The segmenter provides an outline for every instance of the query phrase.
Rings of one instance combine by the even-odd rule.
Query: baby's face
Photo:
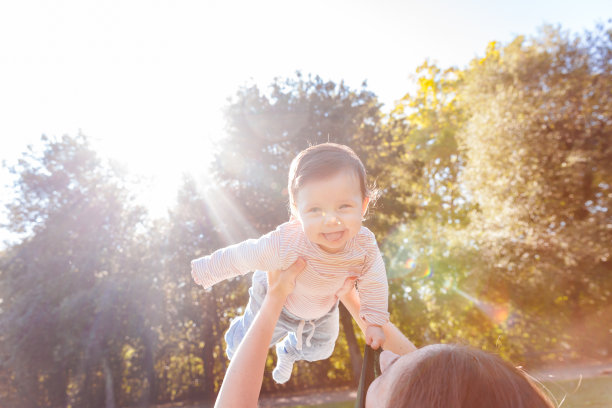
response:
[[[297,212],[307,238],[324,250],[330,253],[335,253],[341,251],[349,240],[360,231],[362,219],[368,204],[368,199],[363,199],[358,178],[351,171],[341,171],[336,174],[325,179],[308,181],[297,193],[296,202]]]

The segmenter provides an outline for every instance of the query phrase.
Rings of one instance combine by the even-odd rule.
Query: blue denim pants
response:
[[[339,320],[338,303],[336,303],[326,315],[314,320],[305,320],[291,313],[283,308],[272,337],[270,347],[281,342],[289,356],[297,360],[315,361],[329,358],[333,352],[339,330]],[[227,344],[226,353],[230,360],[254,319],[260,309],[267,290],[267,276],[265,271],[254,271],[252,279],[252,285],[249,290],[249,301],[243,315],[233,319],[224,337]]]

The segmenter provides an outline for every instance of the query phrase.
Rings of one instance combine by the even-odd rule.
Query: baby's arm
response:
[[[373,349],[377,349],[385,344],[386,340],[386,337],[383,330],[381,326],[372,325],[368,325],[365,332],[365,338],[366,344],[371,346]]]
[[[375,240],[374,236],[370,233],[369,240],[365,243],[365,247],[367,255],[366,261],[361,275],[357,280],[357,285],[361,306],[359,316],[367,323],[367,327],[364,332],[366,335],[366,343],[376,348],[385,342],[385,336],[382,327],[388,323],[388,285],[386,275],[385,265]]]
[[[417,349],[414,345],[397,327],[390,322],[382,326],[382,328],[385,337],[385,341],[383,345],[383,349],[401,355],[409,353]],[[359,315],[360,303],[359,297],[354,286],[354,279],[348,278],[344,287],[338,295],[341,301],[356,321],[365,335],[368,325]]]
[[[361,318],[370,324],[381,326],[387,323],[389,315],[388,310],[388,285],[384,262],[377,248],[375,253],[370,252],[368,256],[373,259],[367,261],[362,274],[357,279],[357,288],[361,302],[360,313]]]
[[[228,247],[217,250],[213,254],[191,261],[191,273],[193,278],[196,283],[206,288],[210,287],[223,280],[247,273],[257,269],[266,271],[280,269],[280,259],[279,255],[280,241],[280,234],[278,229],[258,239],[250,239]]]

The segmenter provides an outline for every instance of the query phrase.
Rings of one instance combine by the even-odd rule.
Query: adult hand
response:
[[[286,270],[267,271],[268,287],[268,292],[270,296],[276,297],[284,301],[289,294],[294,290],[297,276],[302,272],[306,265],[305,259],[299,258]]]
[[[356,276],[347,277],[342,286],[336,293],[336,297],[344,301],[345,297],[353,290],[355,289],[355,283],[357,279],[357,277]]]

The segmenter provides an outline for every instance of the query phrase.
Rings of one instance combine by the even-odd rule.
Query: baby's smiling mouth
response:
[[[322,234],[326,240],[332,242],[337,241],[341,239],[344,233],[344,231],[337,231],[339,232],[323,233]]]

